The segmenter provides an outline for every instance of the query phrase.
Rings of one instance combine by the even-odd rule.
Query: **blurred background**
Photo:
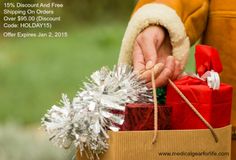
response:
[[[74,154],[74,150],[65,151],[57,148],[48,142],[48,138],[40,128],[40,124],[41,118],[53,104],[58,104],[62,93],[67,93],[71,99],[82,84],[90,74],[103,66],[107,66],[111,67],[116,64],[123,34],[127,25],[129,18],[136,3],[136,0],[128,0],[124,1],[118,0],[56,0],[53,2],[64,3],[64,9],[56,10],[56,14],[61,15],[62,19],[60,23],[55,24],[53,30],[57,31],[68,32],[68,38],[28,38],[24,39],[10,38],[3,38],[2,33],[10,30],[4,29],[1,24],[0,53],[0,160],[71,160]],[[49,0],[12,0],[11,2],[36,3],[37,2],[52,2]],[[3,1],[1,1],[0,11],[0,21],[3,25]],[[190,59],[187,70],[192,71],[194,62]]]

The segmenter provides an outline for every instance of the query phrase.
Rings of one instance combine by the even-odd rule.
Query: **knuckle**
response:
[[[134,48],[133,52],[138,50],[138,48],[139,46],[137,41],[135,41],[134,46]]]
[[[175,64],[174,63],[168,67],[166,68],[168,69],[172,72],[174,72],[176,68]]]
[[[174,72],[175,71],[169,68],[165,68],[165,73],[166,77],[171,77],[171,74],[172,76]]]
[[[136,40],[137,42],[140,41],[143,33],[141,33],[137,36]]]
[[[144,32],[139,38],[139,42],[143,42],[142,43],[147,41],[148,38]]]
[[[167,82],[168,81],[164,79],[160,79],[156,81],[156,87],[160,87],[165,85]]]
[[[141,35],[140,33],[136,39],[137,43],[139,43],[143,42],[144,39],[143,34],[142,32]]]

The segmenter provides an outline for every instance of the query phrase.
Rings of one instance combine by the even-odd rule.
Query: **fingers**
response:
[[[160,63],[156,64],[152,69],[144,71],[141,75],[140,78],[145,80],[146,84],[147,82],[147,87],[152,87],[151,82],[151,78],[152,70],[154,70],[154,72],[156,80],[156,87],[159,87],[167,84],[168,83],[168,79],[172,79],[173,80],[177,79],[180,75],[182,71],[181,63],[172,56],[168,56],[166,60],[166,64]]]
[[[175,65],[175,60],[173,56],[168,56],[166,60],[166,64],[164,69],[157,79],[156,80],[156,86],[159,87],[164,85],[167,84],[169,78],[170,79],[171,79],[174,73]]]
[[[163,63],[159,63],[155,65],[154,67],[154,71],[155,79],[158,75],[159,77],[159,75],[162,71],[164,68],[164,64]]]
[[[146,63],[146,69],[149,69],[153,67],[156,62],[157,56],[154,40],[151,38],[145,37],[147,36],[142,35],[142,36],[137,38],[137,41],[141,48],[144,56],[144,59]]]
[[[165,33],[163,28],[155,26],[152,26],[142,32],[137,38],[137,42],[141,48],[142,52],[144,56],[144,59],[146,63],[146,69],[148,70],[152,68],[156,63],[157,59],[157,51],[162,43],[164,39]]]
[[[178,78],[182,71],[182,68],[180,62],[177,60],[175,60],[175,70],[173,75],[172,80],[176,80]]]
[[[149,27],[139,34],[137,38],[134,46],[133,57],[133,61],[134,71],[139,73],[140,74],[140,78],[145,80],[148,86],[151,86],[151,82],[150,84],[151,79],[152,71],[154,71],[156,80],[156,83],[157,87],[160,86],[167,84],[168,80],[169,79],[176,78],[179,74],[181,72],[180,65],[177,61],[175,63],[175,60],[173,56],[169,56],[167,55],[171,55],[172,50],[172,46],[171,45],[170,40],[166,34],[164,28],[163,28],[159,26],[149,26]]]
[[[143,71],[144,69],[145,71],[145,64],[144,57],[142,53],[142,51],[140,47],[136,41],[134,45],[133,58],[133,62],[134,72],[139,73]]]
[[[168,79],[172,79],[173,74],[174,76],[175,66],[175,60],[173,56],[168,56],[166,60],[166,63],[164,68],[160,74],[156,79],[156,87],[159,87],[167,84],[168,80]],[[149,83],[151,82],[147,83],[147,87],[152,87],[151,83]]]
[[[152,69],[148,70],[147,70],[141,74],[140,78],[145,80],[146,83],[149,83],[151,80]],[[163,63],[160,63],[156,64],[153,68],[154,72],[154,76],[156,77],[161,73],[164,68],[164,64]]]

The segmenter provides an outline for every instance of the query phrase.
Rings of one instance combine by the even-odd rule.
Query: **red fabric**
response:
[[[222,66],[218,52],[216,49],[210,46],[204,45],[197,45],[196,48],[195,57],[196,63],[196,67],[197,73],[201,76],[207,71],[214,70],[216,72],[221,73],[223,68]]]
[[[208,122],[215,128],[223,127],[230,124],[231,109],[232,101],[232,87],[226,84],[221,84],[220,89],[218,90],[213,90],[208,87],[207,83],[201,80],[191,77],[187,76],[174,82],[175,84],[195,107]],[[172,129],[202,129],[206,127],[202,121],[195,114],[190,108],[183,100],[173,88],[172,86],[168,85],[167,90],[166,105],[172,106],[171,125]]]
[[[135,103],[133,104],[127,104],[125,114],[125,119],[124,123],[121,127],[121,131],[132,130],[153,130],[154,128],[154,109],[153,104]],[[158,106],[158,126],[159,130],[166,130],[171,128],[170,125],[170,121],[171,107],[163,106]]]

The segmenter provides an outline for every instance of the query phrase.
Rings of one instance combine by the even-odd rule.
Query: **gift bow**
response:
[[[216,49],[210,46],[204,45],[197,45],[196,48],[195,56],[196,64],[196,70],[198,75],[197,77],[204,81],[207,81],[208,86],[214,90],[216,90],[220,88],[220,80],[219,73],[222,72],[223,69],[218,52]]]
[[[201,77],[202,80],[207,81],[208,86],[214,90],[219,90],[220,88],[220,78],[218,73],[212,70],[213,71],[208,71],[204,73]]]

